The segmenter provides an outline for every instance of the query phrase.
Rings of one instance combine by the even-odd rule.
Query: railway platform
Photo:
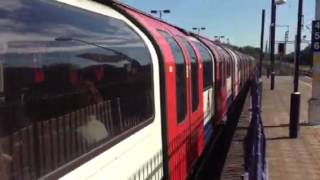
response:
[[[293,79],[289,76],[280,76],[276,78],[275,91],[270,91],[270,79],[263,78],[262,112],[262,116],[267,142],[267,153],[268,175],[268,179],[275,180],[281,180],[285,179],[296,180],[320,180],[320,126],[312,126],[308,125],[308,100],[311,96],[311,91],[312,87],[310,78],[305,77],[301,77],[300,80],[301,104],[299,137],[296,139],[289,139],[289,123],[290,97],[293,87]],[[248,128],[250,116],[249,113],[249,105],[245,105],[237,127],[228,153],[222,173],[221,179],[240,179],[244,172],[244,156],[243,143],[246,129]]]

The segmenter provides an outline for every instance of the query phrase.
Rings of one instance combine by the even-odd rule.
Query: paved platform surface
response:
[[[269,167],[269,180],[283,180],[287,179],[294,180],[320,180],[320,126],[310,126],[307,124],[308,116],[308,100],[311,96],[311,80],[303,76],[300,80],[301,104],[300,125],[300,133],[298,139],[291,139],[288,137],[289,131],[288,126],[289,122],[290,100],[290,95],[292,91],[292,77],[277,77],[274,91],[270,91],[270,80],[265,78],[263,79],[263,83],[262,116],[265,128],[267,139],[267,159]]]
[[[245,171],[244,166],[244,148],[243,144],[250,124],[250,119],[251,117],[249,109],[251,108],[251,101],[250,90],[249,93],[244,104],[243,109],[240,116],[238,124],[233,136],[231,144],[229,150],[221,176],[221,180],[241,180],[241,176],[244,171]]]
[[[311,96],[311,91],[312,87],[310,78],[306,77],[301,77],[300,80],[301,104],[300,125],[300,131],[299,138],[295,139],[289,139],[289,123],[290,97],[293,87],[293,81],[292,77],[286,76],[276,77],[275,91],[270,91],[270,79],[263,78],[262,116],[267,140],[267,158],[269,170],[269,180],[320,180],[320,126],[309,126],[307,122],[308,116],[308,100]],[[243,141],[249,124],[250,114],[248,110],[250,107],[248,103],[250,100],[250,96],[248,96],[237,128],[227,157],[221,178],[229,180],[234,179],[241,179],[240,177],[244,170],[243,152]]]

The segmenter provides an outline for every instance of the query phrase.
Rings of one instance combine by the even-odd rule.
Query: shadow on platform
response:
[[[277,140],[281,140],[292,139],[288,136],[281,136],[277,137],[271,137],[265,139],[268,141]]]
[[[285,127],[289,127],[289,124],[281,124],[279,125],[265,125],[264,128],[276,128]],[[310,126],[310,124],[306,123],[301,123],[298,125],[303,126]]]

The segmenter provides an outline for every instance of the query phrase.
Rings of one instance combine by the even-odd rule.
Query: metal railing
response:
[[[268,175],[266,157],[266,139],[264,131],[264,128],[261,116],[261,111],[262,89],[262,83],[258,76],[257,72],[255,78],[253,81],[251,87],[252,107],[251,120],[247,135],[245,141],[245,171],[243,179],[256,180],[266,180]]]

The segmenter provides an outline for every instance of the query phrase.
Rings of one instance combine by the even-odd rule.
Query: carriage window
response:
[[[196,43],[196,45],[202,57],[203,67],[203,78],[204,90],[208,89],[208,88],[212,87],[213,83],[213,65],[212,58],[210,54],[208,49],[203,45],[199,43]]]
[[[199,93],[198,76],[198,60],[195,52],[193,48],[190,43],[186,40],[182,38],[180,38],[182,41],[184,45],[187,49],[191,59],[191,69],[192,87],[192,110],[194,113],[197,109],[199,105]]]
[[[2,91],[0,95],[0,153],[5,155],[9,160],[0,161],[1,175],[11,179],[37,179],[61,166],[70,162],[102,145],[106,148],[111,146],[110,140],[118,141],[129,133],[135,132],[145,124],[151,122],[154,114],[152,64],[149,52],[141,38],[123,21],[110,17],[97,14],[58,3],[46,1],[35,1],[11,0],[9,7],[7,1],[0,1],[0,28],[0,37],[7,37],[0,41],[0,51],[0,62],[3,73]]]
[[[185,59],[181,48],[173,38],[173,37],[166,32],[162,31],[159,31],[169,44],[171,48],[171,50],[174,56],[174,59],[176,67],[176,101],[177,115],[177,119],[178,123],[182,122],[185,119],[187,110],[187,95],[186,78]]]

